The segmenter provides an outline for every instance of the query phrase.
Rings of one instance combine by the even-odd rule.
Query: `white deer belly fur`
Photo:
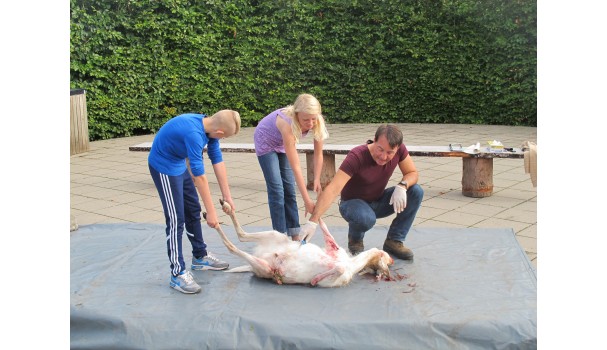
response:
[[[393,264],[393,259],[385,252],[376,248],[372,248],[353,257],[337,244],[322,219],[319,223],[325,242],[324,249],[313,243],[302,244],[274,230],[251,233],[245,232],[237,221],[234,213],[226,202],[220,200],[225,212],[230,214],[240,242],[256,242],[252,255],[239,249],[229,240],[219,225],[215,227],[229,251],[249,262],[248,268],[238,267],[227,271],[234,272],[252,271],[257,277],[272,279],[279,284],[309,284],[324,287],[337,287],[347,285],[357,273],[363,270],[377,271],[377,278],[383,275],[390,279],[389,266]]]
[[[317,245],[311,244],[301,244],[295,241],[283,241],[278,244],[274,244],[270,242],[264,242],[257,246],[254,251],[254,255],[264,260],[275,269],[282,272],[282,280],[284,284],[305,283],[310,283],[311,280],[320,273],[327,271],[336,267],[343,267],[342,277],[337,280],[321,280],[317,285],[324,286],[342,285],[341,281],[349,282],[352,277],[352,273],[349,267],[350,258],[346,252],[341,248],[336,251],[336,256],[332,257]]]

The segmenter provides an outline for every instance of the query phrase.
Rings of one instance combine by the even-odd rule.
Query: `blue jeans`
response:
[[[339,209],[342,216],[348,223],[349,227],[348,232],[348,236],[350,240],[363,240],[365,233],[375,225],[377,218],[383,218],[395,213],[393,206],[389,204],[390,199],[395,187],[386,188],[379,200],[373,202],[369,202],[359,199],[355,199],[340,201],[339,205]],[[412,225],[423,198],[424,191],[417,183],[407,190],[407,204],[405,209],[401,213],[396,215],[389,228],[386,238],[399,241],[404,241]]]
[[[299,234],[300,228],[297,203],[296,200],[296,185],[293,172],[291,168],[287,156],[283,153],[272,152],[257,157],[262,170],[266,184],[268,196],[268,201],[273,229],[277,231],[291,236]]]
[[[182,175],[176,176],[171,176],[160,173],[149,164],[149,170],[160,197],[162,203],[166,224],[166,235],[167,251],[172,275],[176,276],[186,269],[186,265],[183,256],[182,239],[185,225],[187,236],[192,246],[192,252],[195,257],[207,256],[207,246],[203,239],[201,221],[201,207],[198,195],[191,176],[187,170]]]

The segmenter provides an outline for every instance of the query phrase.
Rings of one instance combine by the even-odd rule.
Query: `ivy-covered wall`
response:
[[[70,88],[86,88],[90,139],[94,140],[154,132],[170,118],[179,113],[195,111],[211,114],[221,109],[230,108],[240,111],[244,126],[253,126],[270,111],[291,103],[299,93],[308,92],[318,97],[329,123],[395,122],[491,124],[536,126],[536,0],[213,0],[199,1],[177,0],[71,0]]]

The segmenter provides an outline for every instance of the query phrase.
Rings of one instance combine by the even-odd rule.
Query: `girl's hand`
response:
[[[318,195],[317,196],[322,192],[322,187],[320,183],[320,180],[316,181],[314,181],[313,188],[314,192]]]
[[[304,216],[307,216],[307,214],[312,214],[314,212],[315,204],[314,202],[310,201],[308,202],[306,202],[305,205],[306,210],[304,214]]]

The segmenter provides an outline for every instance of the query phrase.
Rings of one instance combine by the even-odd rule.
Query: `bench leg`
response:
[[[493,158],[462,158],[463,162],[462,189],[462,193],[464,196],[477,198],[488,197],[492,195],[493,187]]]
[[[323,190],[330,182],[335,175],[336,171],[335,164],[335,154],[323,154],[323,168],[321,174],[320,180]],[[314,182],[313,184],[314,178],[314,158],[313,153],[306,153],[307,175],[307,190],[313,190]]]

